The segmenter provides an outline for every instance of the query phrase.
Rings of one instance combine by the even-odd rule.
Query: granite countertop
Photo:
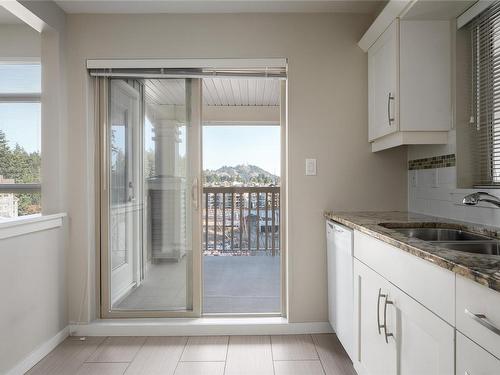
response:
[[[500,228],[442,218],[402,211],[380,212],[340,212],[326,211],[325,217],[378,239],[419,257],[477,282],[490,288],[500,292],[500,256],[468,253],[444,248],[437,245],[414,238],[410,238],[389,228],[379,225],[383,223],[397,223],[399,227],[410,226],[438,227],[453,228],[485,235],[500,240]]]

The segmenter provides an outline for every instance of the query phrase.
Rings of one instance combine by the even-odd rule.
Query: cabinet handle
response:
[[[500,335],[500,329],[498,328],[490,322],[484,314],[476,314],[471,312],[467,309],[465,309],[465,314],[467,315],[475,321],[488,329],[494,333],[498,335]]]
[[[392,102],[390,101],[395,99],[393,95],[389,92],[388,96],[387,105],[387,114],[388,118],[389,126],[391,126],[393,121],[395,120],[394,117],[391,117],[390,104]]]
[[[377,303],[377,325],[379,336],[381,333],[381,328],[384,328],[384,325],[381,325],[380,322],[380,300],[383,296],[384,298],[388,297],[386,295],[381,293],[381,288],[379,288]]]
[[[394,336],[393,333],[388,333],[387,330],[387,305],[393,305],[393,302],[389,300],[388,299],[386,295],[386,297],[384,307],[384,326],[383,324],[385,339],[386,343],[388,343],[388,337],[392,337]]]

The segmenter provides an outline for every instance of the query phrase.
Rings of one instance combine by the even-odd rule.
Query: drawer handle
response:
[[[389,300],[388,299],[386,295],[386,297],[384,307],[384,322],[383,329],[384,327],[385,340],[388,345],[388,337],[392,337],[394,336],[393,333],[388,333],[387,330],[387,305],[393,305],[393,302]]]
[[[500,329],[498,328],[490,322],[484,314],[477,314],[473,313],[466,309],[465,310],[465,314],[467,315],[475,321],[488,329],[494,333],[498,335],[500,335]]]
[[[380,299],[383,297],[387,297],[386,295],[381,293],[381,288],[379,288],[377,303],[377,325],[379,336],[381,333],[381,328],[384,328],[384,325],[381,325],[380,322]]]

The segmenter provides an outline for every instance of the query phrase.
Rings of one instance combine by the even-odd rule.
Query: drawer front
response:
[[[456,328],[495,356],[500,358],[500,293],[472,281],[461,276],[457,275],[456,292]]]
[[[457,332],[456,351],[456,375],[496,375],[500,374],[500,360],[495,357],[466,337],[459,332]]]
[[[454,273],[415,256],[386,243],[357,231],[354,232],[354,257],[366,264],[399,288],[453,326],[455,325],[455,277]]]

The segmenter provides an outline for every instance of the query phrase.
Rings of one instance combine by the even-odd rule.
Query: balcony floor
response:
[[[204,256],[204,288],[203,313],[259,313],[280,312],[280,256]],[[174,310],[183,309],[185,302],[185,258],[177,263],[163,263],[151,265],[145,279],[139,287],[135,289],[115,307],[121,309],[146,310]]]

